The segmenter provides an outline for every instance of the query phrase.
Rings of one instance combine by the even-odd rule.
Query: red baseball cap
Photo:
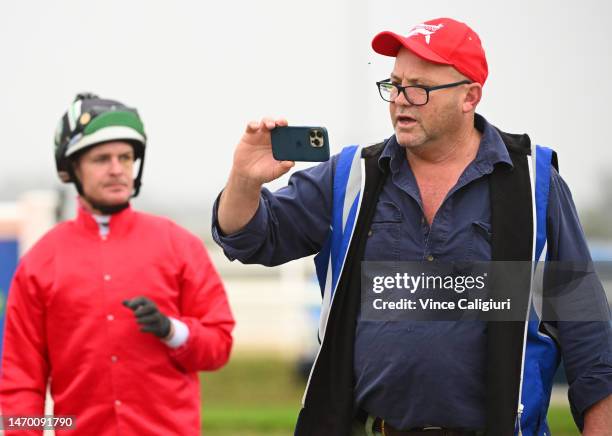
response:
[[[448,18],[437,18],[414,26],[405,37],[386,30],[376,35],[372,41],[372,47],[377,53],[395,58],[401,47],[405,47],[421,58],[434,63],[450,65],[473,81],[484,85],[488,74],[488,67],[485,54],[479,37],[471,28],[464,23]]]

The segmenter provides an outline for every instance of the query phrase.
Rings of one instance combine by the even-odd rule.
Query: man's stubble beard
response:
[[[418,133],[410,143],[401,143],[396,130],[396,136],[397,142],[402,148],[410,150],[419,150],[447,135],[451,132],[459,129],[461,124],[456,112],[456,107],[454,103],[450,102],[447,106],[440,109],[431,119],[433,120],[427,128],[422,124],[422,120],[417,120]]]
[[[104,202],[99,202],[91,198],[86,195],[82,196],[91,206],[94,209],[101,212],[104,215],[112,215],[121,211],[129,207],[131,197],[124,202],[116,203],[112,204]]]
[[[408,143],[400,140],[401,132],[398,134],[397,129],[395,132],[397,142],[401,148],[408,149],[417,150],[421,148],[426,146],[428,142],[430,142],[432,138],[432,134],[423,126],[420,120],[417,120],[416,124],[413,128],[412,132],[407,134],[411,139]]]

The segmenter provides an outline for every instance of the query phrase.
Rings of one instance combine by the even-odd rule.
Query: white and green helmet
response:
[[[134,197],[138,194],[140,188],[143,169],[146,144],[146,136],[143,124],[136,109],[128,107],[117,101],[99,98],[96,94],[82,93],[76,96],[73,102],[60,120],[55,133],[55,155],[56,167],[59,178],[65,183],[74,182],[80,192],[80,184],[75,177],[71,161],[81,152],[92,146],[111,141],[125,141],[130,143],[134,148],[136,159],[140,159],[138,174],[134,182]]]

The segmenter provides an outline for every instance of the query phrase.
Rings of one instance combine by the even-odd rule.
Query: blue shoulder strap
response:
[[[547,243],[547,211],[552,167],[556,165],[554,151],[546,147],[536,145],[532,157],[533,161],[532,166],[535,173],[533,177],[535,190],[534,199],[535,224],[536,224],[534,260],[535,264],[532,287],[534,294],[530,306],[529,321],[527,325],[527,341],[522,372],[521,405],[524,410],[520,416],[520,427],[515,430],[524,436],[538,436],[547,432],[545,413],[550,395],[552,378],[558,363],[558,350],[553,339],[548,334],[544,334],[539,330],[542,322],[541,313],[541,300],[543,281],[543,272],[542,265],[537,263],[546,259]]]
[[[359,197],[359,192],[348,193],[351,198],[347,198],[347,189],[351,189],[352,181],[355,177],[355,159],[361,157],[355,154],[362,148],[354,145],[344,148],[339,155],[334,174],[333,186],[332,215],[329,236],[320,252],[316,255],[314,260],[318,279],[322,294],[325,294],[326,284],[332,293],[338,282],[344,259],[349,245],[353,227],[355,223]],[[331,268],[331,283],[327,283]]]
[[[546,222],[547,220],[547,210],[550,184],[551,168],[553,164],[553,150],[549,148],[538,145],[536,145],[535,150],[535,204],[537,224],[535,261],[540,260],[542,256],[547,254],[543,252],[545,246],[547,234]]]
[[[314,259],[318,281],[321,289],[322,301],[319,331],[319,338],[321,341],[325,333],[328,315],[333,301],[333,297],[341,274],[356,221],[359,207],[359,202],[361,195],[361,146],[350,146],[343,149],[338,158],[334,174],[332,201],[332,212],[329,235],[321,250]]]

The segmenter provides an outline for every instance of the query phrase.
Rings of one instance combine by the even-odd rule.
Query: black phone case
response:
[[[275,159],[281,161],[292,161],[321,162],[329,160],[330,154],[329,141],[327,131],[324,127],[288,126],[286,127],[276,127],[271,132],[272,151]],[[320,139],[317,135],[317,131],[321,133],[323,143],[319,145],[315,144],[315,140]],[[311,132],[315,132],[315,136],[311,137]]]

